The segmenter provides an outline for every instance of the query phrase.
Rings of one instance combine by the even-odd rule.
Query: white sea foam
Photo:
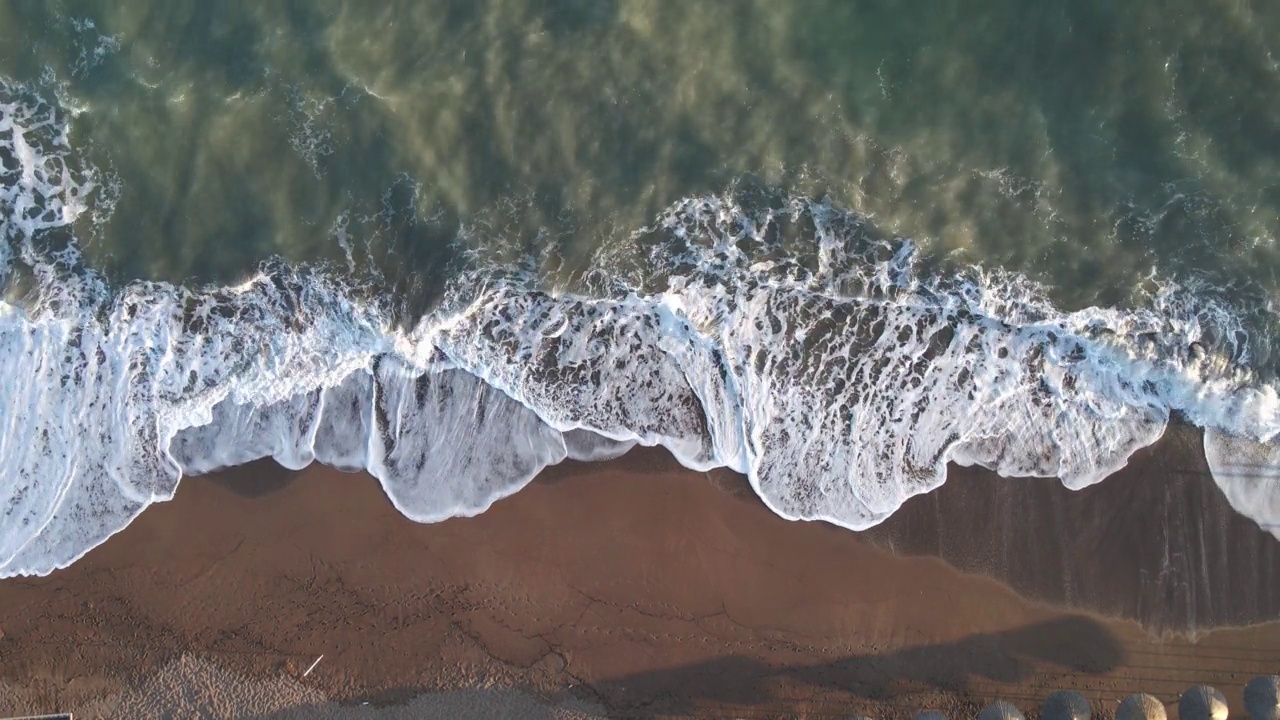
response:
[[[439,308],[406,330],[393,325],[380,307],[327,274],[270,263],[239,286],[190,289],[143,281],[113,290],[83,266],[68,232],[93,196],[94,174],[76,169],[67,133],[54,108],[0,83],[0,267],[10,299],[0,304],[0,576],[47,573],[78,558],[156,501],[171,498],[181,477],[269,457],[292,469],[315,461],[375,475],[401,513],[423,522],[481,512],[555,462],[614,458],[636,444],[664,446],[690,468],[728,467],[746,473],[759,496],[784,518],[827,520],[855,530],[879,523],[910,497],[940,485],[948,462],[983,465],[1007,476],[1057,476],[1072,489],[1098,482],[1159,437],[1175,412],[1205,427],[1209,464],[1232,505],[1268,528],[1279,523],[1280,407],[1275,390],[1248,371],[1249,339],[1230,311],[1167,285],[1141,308],[1058,312],[1026,279],[999,271],[922,272],[909,240],[878,241],[857,217],[812,200],[754,206],[723,195],[682,200],[620,245],[645,260],[637,273],[600,263],[609,291],[549,292],[528,272],[476,263],[456,276]]]

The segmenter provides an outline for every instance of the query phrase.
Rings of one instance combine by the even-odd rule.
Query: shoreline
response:
[[[930,493],[912,498],[884,523],[861,534],[872,543],[898,554],[938,557],[960,570],[996,578],[1024,596],[1056,606],[1136,621],[1155,634],[1191,634],[1218,628],[1242,627],[1280,619],[1280,541],[1233,509],[1211,477],[1204,455],[1201,429],[1175,421],[1158,442],[1136,452],[1126,467],[1096,485],[1072,492],[1052,478],[1006,479],[984,469],[950,466],[946,484]]]
[[[1077,688],[1104,710],[1128,692],[1148,691],[1169,702],[1192,683],[1215,684],[1239,711],[1241,686],[1251,675],[1272,672],[1280,650],[1280,622],[1182,635],[1090,611],[1132,590],[1115,579],[1143,575],[1143,532],[1103,513],[1084,541],[1035,542],[1004,532],[1010,502],[1034,518],[1094,512],[1120,490],[1070,492],[1053,481],[1001,481],[1018,491],[985,503],[996,510],[981,522],[962,522],[967,509],[982,503],[983,480],[963,473],[867,534],[777,518],[730,472],[688,472],[661,450],[640,450],[604,464],[564,463],[479,516],[420,526],[397,514],[373,478],[317,466],[293,473],[269,461],[183,482],[174,501],[159,504],[75,565],[48,577],[0,580],[0,698],[29,697],[31,711],[69,710],[90,718],[94,704],[126,703],[152,677],[184,678],[165,668],[199,663],[276,688],[281,701],[346,703],[332,712],[360,712],[361,702],[400,707],[426,692],[519,689],[501,702],[540,697],[560,711],[652,716],[732,712],[742,717],[859,712],[883,718],[933,706],[963,714],[999,696],[1031,711],[1055,688]],[[1205,477],[1171,487],[1163,469],[1182,461],[1189,439],[1172,428],[1168,438],[1132,464],[1126,494],[1169,498],[1161,517],[1204,490]],[[1191,567],[1224,547],[1223,574],[1249,559],[1269,563],[1280,543],[1248,545],[1248,529],[1212,514],[1196,536],[1163,531],[1160,538],[1199,537],[1204,546],[1181,561]],[[1147,572],[1147,591],[1170,602],[1138,606],[1267,613],[1277,592],[1257,563],[1259,581],[1244,603],[1206,602],[1193,582],[1182,606]],[[1043,596],[1058,571],[1076,608]],[[1022,575],[1037,560],[1053,571]]]

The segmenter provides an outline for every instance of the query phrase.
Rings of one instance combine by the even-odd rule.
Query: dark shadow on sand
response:
[[[211,483],[242,497],[249,498],[257,498],[273,494],[287,487],[304,472],[287,469],[270,458],[264,458],[245,465],[213,472],[206,475],[193,476],[194,480]]]
[[[613,468],[624,468],[626,472],[641,475],[654,475],[674,473],[688,474],[691,481],[703,480],[739,499],[758,504],[762,503],[743,475],[725,468],[718,468],[703,472],[690,470],[681,465],[669,451],[661,447],[649,447],[637,446],[618,458],[607,462]],[[589,477],[600,472],[601,463],[567,460],[559,464],[545,468],[533,481],[540,484],[553,485],[575,478]]]
[[[899,554],[937,556],[961,570],[993,576],[1025,596],[1059,605],[1135,620],[1155,631],[1191,632],[1226,626],[1243,626],[1280,619],[1280,541],[1231,507],[1210,473],[1203,452],[1202,433],[1196,428],[1175,422],[1158,443],[1135,453],[1128,466],[1100,483],[1078,491],[1067,490],[1056,479],[1007,479],[980,468],[950,467],[947,483],[936,491],[913,498],[884,523],[861,534],[866,540]]]
[[[672,454],[662,447],[645,447],[637,446],[615,460],[605,461],[614,467],[623,467],[628,473],[645,474],[659,474],[692,472],[681,466]],[[593,475],[600,472],[601,462],[588,462],[573,460],[566,460],[558,464],[547,467],[537,475],[534,482],[553,485],[569,479]]]
[[[735,655],[669,669],[630,675],[593,685],[579,693],[583,699],[603,701],[615,708],[644,708],[644,714],[692,714],[701,707],[718,705],[765,706],[782,701],[770,692],[777,687],[810,687],[816,696],[849,697],[883,701],[912,692],[942,691],[964,693],[976,682],[1016,683],[1027,680],[1047,665],[1066,671],[1087,674],[1106,673],[1125,662],[1125,654],[1119,640],[1099,622],[1083,616],[1073,616],[1003,632],[977,635],[956,642],[909,648],[897,652],[851,656],[820,664],[771,665],[751,657]]]

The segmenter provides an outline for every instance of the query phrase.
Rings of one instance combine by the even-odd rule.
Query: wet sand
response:
[[[74,566],[47,578],[0,580],[0,713],[78,711],[78,717],[189,713],[193,707],[213,707],[210,717],[546,716],[839,717],[857,712],[891,718],[934,706],[958,716],[1000,696],[1030,711],[1054,688],[1078,688],[1107,712],[1128,692],[1147,691],[1171,703],[1192,683],[1216,684],[1241,712],[1240,688],[1252,675],[1280,670],[1280,625],[1209,631],[1212,624],[1277,618],[1276,540],[1220,509],[1221,499],[1203,473],[1169,474],[1195,443],[1180,430],[1099,489],[1074,494],[1049,481],[992,481],[959,468],[943,491],[914,502],[884,527],[862,536],[824,524],[786,522],[769,513],[734,474],[686,472],[660,451],[640,450],[612,463],[553,467],[529,487],[477,517],[419,526],[396,513],[372,478],[316,467],[294,474],[267,462],[183,483],[174,501],[159,505]],[[1194,635],[1174,634],[1183,608],[1196,625]]]
[[[1280,541],[1234,510],[1212,480],[1204,457],[1202,431],[1191,426],[1173,425],[1160,442],[1135,454],[1128,467],[1108,480],[1077,492],[1066,491],[1056,479],[1009,480],[982,469],[951,467],[946,485],[932,493],[914,498],[887,522],[864,535],[875,543],[899,553],[939,556],[955,567],[996,577],[1027,597],[1116,617],[1135,619],[1155,633],[1196,632],[1223,626],[1240,626],[1280,619]]]

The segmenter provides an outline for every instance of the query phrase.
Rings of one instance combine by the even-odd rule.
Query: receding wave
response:
[[[92,168],[79,167],[58,109],[19,89],[0,84],[0,270],[7,296],[0,308],[0,399],[7,411],[0,437],[0,576],[43,574],[67,565],[123,527],[151,503],[171,498],[181,478],[270,456],[290,469],[316,462],[375,475],[400,512],[423,523],[481,512],[557,461],[614,458],[636,444],[665,446],[690,469],[726,467],[743,472],[766,505],[787,519],[819,519],[857,530],[880,523],[911,497],[941,485],[948,462],[982,465],[1008,477],[1053,476],[1074,489],[1101,481],[1161,435],[1174,414],[1202,426],[1215,479],[1235,508],[1270,529],[1280,524],[1280,479],[1257,470],[1280,462],[1280,407],[1274,382],[1250,367],[1264,338],[1253,338],[1230,307],[1167,283],[1134,307],[1058,311],[1031,281],[1003,270],[926,270],[910,240],[879,238],[859,216],[808,198],[752,202],[728,194],[680,199],[646,227],[611,241],[582,282],[566,290],[519,263],[498,263],[481,248],[467,253],[433,309],[407,323],[385,302],[329,271],[271,262],[238,286],[193,288],[141,281],[115,288],[86,266],[71,229],[90,209],[99,181]]]

